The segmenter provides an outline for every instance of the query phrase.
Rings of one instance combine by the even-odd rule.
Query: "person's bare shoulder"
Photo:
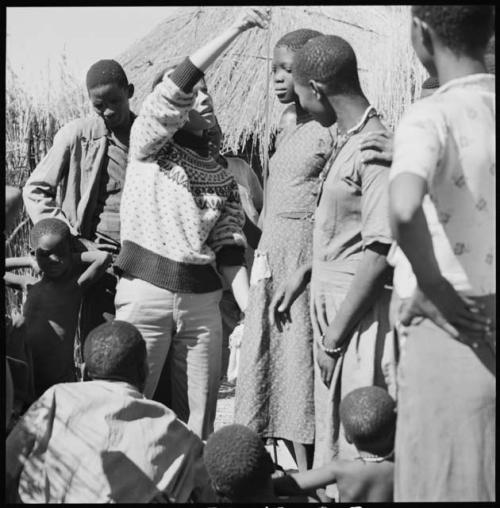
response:
[[[353,460],[351,461],[343,461],[343,466],[338,476],[337,483],[342,502],[391,502],[393,494],[394,463],[387,461],[379,463],[367,463],[360,460]]]

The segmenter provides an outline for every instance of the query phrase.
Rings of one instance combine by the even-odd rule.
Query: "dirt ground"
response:
[[[233,423],[234,409],[235,389],[234,385],[230,384],[227,381],[223,381],[220,386],[217,405],[216,417],[214,426],[216,431],[223,426]]]

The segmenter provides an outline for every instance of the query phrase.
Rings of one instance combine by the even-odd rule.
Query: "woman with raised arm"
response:
[[[172,390],[171,407],[188,426],[204,440],[213,431],[219,383],[222,333],[219,306],[222,284],[214,265],[231,286],[240,309],[245,311],[248,295],[248,277],[244,262],[246,242],[242,229],[244,218],[236,182],[209,153],[208,138],[204,134],[215,122],[212,100],[206,88],[203,72],[243,32],[253,27],[266,28],[267,16],[261,9],[247,9],[236,22],[181,63],[171,72],[166,72],[145,101],[131,132],[130,156],[121,208],[121,228],[122,250],[116,263],[122,275],[117,287],[116,304],[116,319],[128,321],[138,328],[147,343],[149,374],[144,392],[147,397],[153,396],[163,366],[168,355]]]

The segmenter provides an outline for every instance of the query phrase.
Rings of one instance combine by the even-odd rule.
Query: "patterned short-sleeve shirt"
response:
[[[476,74],[452,80],[441,87],[432,95],[412,105],[397,128],[394,143],[394,156],[390,176],[391,181],[402,173],[412,173],[426,179],[431,206],[424,203],[423,210],[429,223],[435,255],[442,274],[457,290],[473,295],[495,294],[495,178],[496,167],[495,148],[495,76],[488,74]],[[395,258],[394,287],[401,297],[409,296],[415,285],[415,279],[408,261],[400,251]]]

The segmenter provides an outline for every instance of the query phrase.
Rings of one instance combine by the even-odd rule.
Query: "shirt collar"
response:
[[[103,119],[98,115],[94,113],[94,117],[95,121],[92,131],[92,135],[93,139],[97,139],[111,135],[111,133],[107,127]],[[137,115],[131,111],[130,113],[131,126],[137,117]]]
[[[143,398],[144,396],[135,386],[125,381],[111,380],[98,379],[94,379],[89,381],[83,381],[86,383],[92,383],[95,385],[106,387],[106,389],[116,392],[132,392],[140,398]]]
[[[453,79],[438,88],[433,95],[446,92],[451,89],[459,88],[476,89],[484,91],[485,88],[491,87],[493,92],[495,88],[495,75],[487,73],[475,73],[475,74]]]

